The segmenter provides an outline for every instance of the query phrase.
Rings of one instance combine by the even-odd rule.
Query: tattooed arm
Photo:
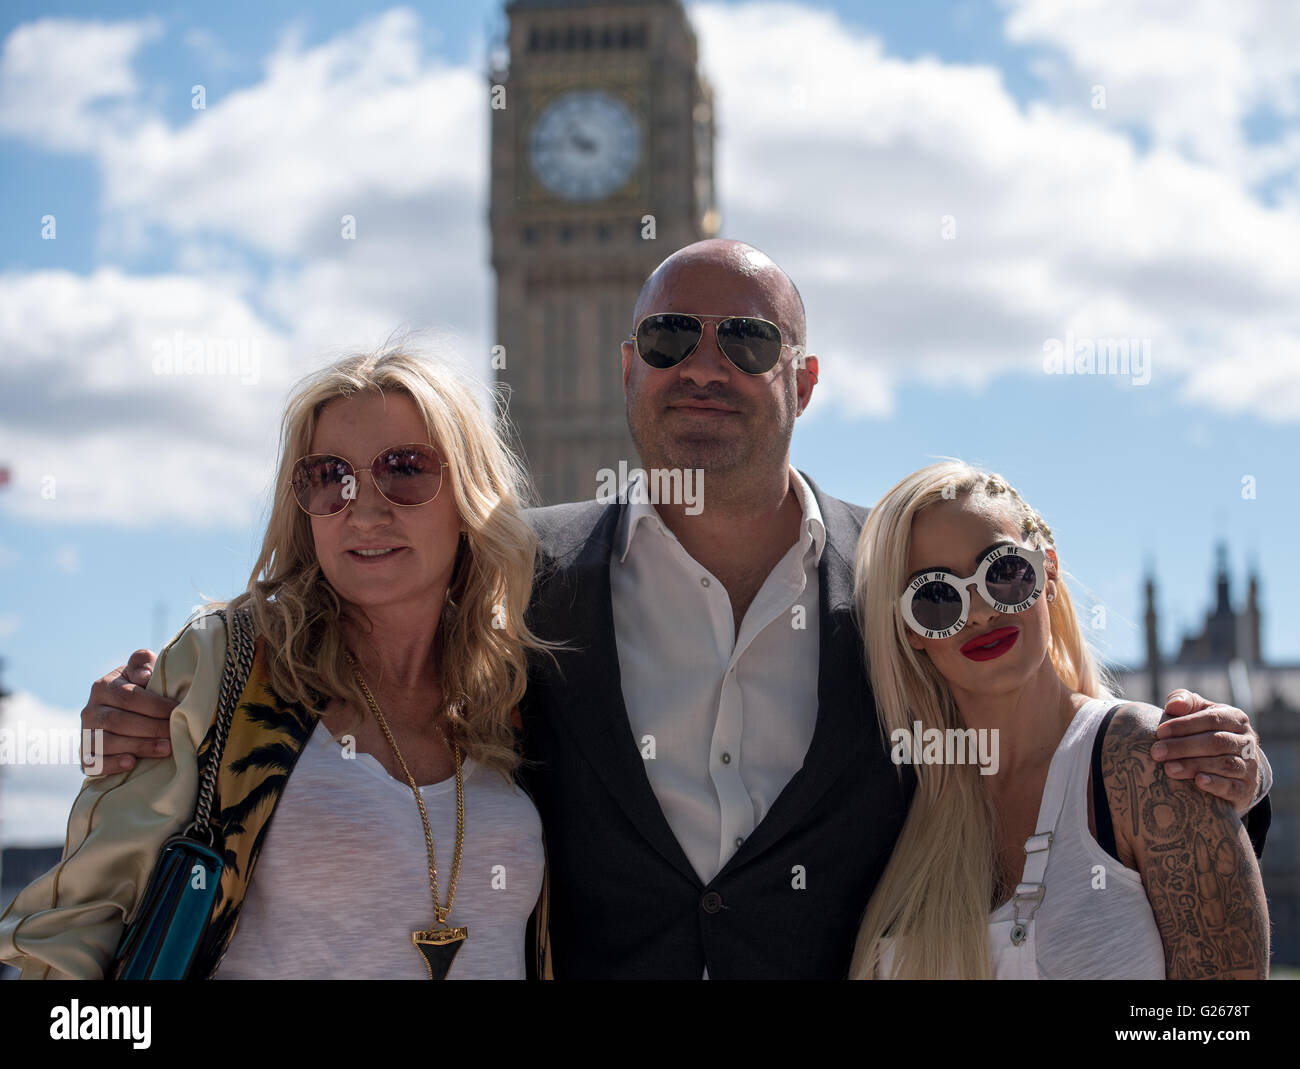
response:
[[[1121,861],[1140,873],[1164,945],[1167,979],[1266,978],[1268,966],[1268,916],[1262,881],[1252,847],[1242,823],[1227,801],[1197,790],[1191,782],[1171,779],[1150,753],[1163,712],[1152,706],[1131,702],[1117,710],[1104,740],[1102,769]]]

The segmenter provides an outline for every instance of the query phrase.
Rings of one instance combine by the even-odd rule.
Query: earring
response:
[[[1046,599],[1049,603],[1054,600],[1055,594],[1053,593],[1047,593]]]

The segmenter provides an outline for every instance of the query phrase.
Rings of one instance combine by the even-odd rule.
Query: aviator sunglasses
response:
[[[418,443],[389,447],[376,455],[368,467],[378,492],[392,504],[405,507],[422,505],[434,500],[442,488],[442,470],[448,466],[432,446]],[[293,469],[291,483],[297,504],[308,515],[319,517],[336,515],[345,510],[357,494],[357,472],[349,461],[336,455],[314,454],[297,459]]]
[[[654,313],[641,318],[631,339],[641,360],[654,369],[665,370],[681,364],[696,350],[704,334],[704,320],[716,320],[716,335],[719,347],[730,363],[746,375],[760,375],[769,371],[779,362],[783,348],[790,348],[800,359],[806,354],[802,347],[785,344],[779,326],[761,317],[702,315],[676,313]]]
[[[1045,551],[1011,544],[1001,544],[990,549],[973,575],[961,578],[945,571],[930,571],[913,577],[899,600],[904,621],[918,634],[927,639],[944,639],[961,630],[968,621],[970,606],[968,585],[974,583],[981,597],[998,613],[1013,614],[1026,611],[1037,601],[1045,586]]]

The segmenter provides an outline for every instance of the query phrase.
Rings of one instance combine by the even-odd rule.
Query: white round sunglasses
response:
[[[931,571],[920,574],[911,579],[899,602],[903,618],[912,630],[926,639],[944,639],[960,631],[967,624],[970,608],[969,585],[974,584],[981,597],[998,613],[1013,614],[1025,611],[1034,605],[1044,590],[1046,578],[1046,551],[1007,543],[992,547],[973,575],[961,579],[948,571]]]

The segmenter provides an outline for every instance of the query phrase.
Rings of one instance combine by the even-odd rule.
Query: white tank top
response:
[[[1098,727],[1109,710],[1125,703],[1121,700],[1090,699],[1077,711],[1051,761],[1034,834],[1026,842],[1026,864],[1014,897],[991,914],[989,925],[990,953],[996,979],[1165,979],[1163,945],[1139,873],[1120,864],[1099,845],[1088,829],[1088,788],[1092,749]],[[893,948],[887,939],[878,975],[887,976]]]
[[[340,746],[319,722],[292,772],[275,811],[227,953],[213,979],[428,979],[424,958],[411,940],[412,932],[435,926],[423,826],[410,786],[391,777],[375,757],[364,753],[345,760]],[[466,759],[463,763],[465,826],[461,869],[449,924],[468,927],[468,937],[453,961],[447,979],[524,978],[525,928],[540,892],[544,861],[540,819],[531,800],[503,777]],[[441,904],[447,900],[456,830],[455,777],[421,788],[435,844]]]

